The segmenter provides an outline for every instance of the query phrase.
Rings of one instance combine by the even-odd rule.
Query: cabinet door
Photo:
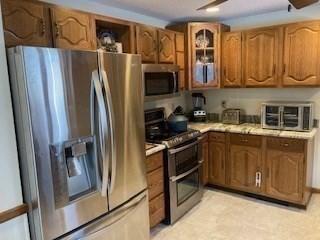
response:
[[[196,89],[206,89],[211,88],[218,87],[219,80],[218,71],[218,63],[219,65],[218,56],[219,49],[218,42],[218,26],[214,24],[198,24],[191,27],[191,42],[192,60],[191,65],[192,71],[192,77],[191,88]]]
[[[209,182],[212,184],[225,184],[225,158],[226,154],[225,149],[225,144],[223,143],[213,142],[209,142]]]
[[[222,46],[222,68],[223,70],[222,83],[224,87],[242,87],[242,35],[241,31],[236,33],[226,33],[223,35]]]
[[[54,37],[54,43],[55,47],[60,48],[87,50],[95,49],[93,29],[93,22],[90,15],[76,11],[68,10],[61,8],[57,7],[55,8],[51,8],[51,15],[53,27]]]
[[[155,28],[144,26],[137,26],[136,28],[136,32],[137,40],[136,38],[137,44],[137,54],[141,54],[142,60],[142,62],[149,63],[156,63],[158,58],[157,35],[157,31]]]
[[[49,13],[47,8],[43,4],[39,3],[23,1],[13,0],[2,0],[1,3],[2,7],[3,23],[6,46],[10,47],[18,45],[44,46],[46,47],[51,45],[51,41],[50,39],[51,35],[49,19]]]
[[[174,63],[175,61],[175,35],[173,32],[162,30],[158,30],[159,51],[159,63]]]
[[[302,201],[303,197],[303,181],[304,153],[288,152],[278,150],[268,149],[267,152],[267,160],[266,160],[268,172],[267,179],[266,190],[267,194],[273,197],[283,200],[298,202]]]
[[[203,183],[205,186],[208,182],[209,177],[208,174],[209,172],[208,153],[209,155],[208,150],[209,145],[208,141],[203,141],[202,143],[202,147],[203,163]]]
[[[283,86],[315,86],[320,85],[320,67],[319,69],[320,61],[320,23],[318,22],[306,24],[307,23],[301,23],[290,25],[285,28],[284,55],[284,67]]]
[[[249,31],[245,33],[244,52],[244,79],[246,87],[276,87],[278,84],[279,60],[279,54],[281,43],[280,36],[281,38],[281,28],[276,28],[272,29],[260,30],[253,31]]]
[[[185,77],[186,65],[185,42],[184,34],[182,33],[175,33],[175,43],[176,59],[176,63],[179,67],[180,68],[179,75],[179,87],[181,90],[185,90],[186,88],[186,79]]]
[[[252,192],[261,192],[262,188],[261,189],[262,163],[261,149],[252,147],[248,147],[235,145],[230,145],[230,184],[231,186],[240,190]],[[260,184],[258,180],[258,179],[260,179]]]

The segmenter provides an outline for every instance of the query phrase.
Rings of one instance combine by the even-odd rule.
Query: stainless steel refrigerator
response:
[[[146,176],[144,161],[145,157],[144,138],[143,90],[140,55],[103,53],[94,51],[76,51],[57,49],[19,46],[8,50],[11,83],[19,154],[25,200],[29,206],[29,217],[32,239],[38,240],[61,239],[120,240],[149,240],[149,225]]]

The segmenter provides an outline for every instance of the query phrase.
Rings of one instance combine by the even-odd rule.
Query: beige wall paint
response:
[[[0,159],[0,212],[4,211],[22,204],[22,195],[20,178],[16,143],[14,125],[9,83],[3,34],[1,10],[1,3],[0,5],[0,80],[0,150],[1,154]],[[0,240],[6,240],[10,239],[15,240],[25,240],[29,239],[29,233],[26,215],[25,215],[0,225]]]

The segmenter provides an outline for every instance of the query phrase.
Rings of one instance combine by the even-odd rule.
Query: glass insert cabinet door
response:
[[[191,33],[192,39],[191,43],[192,47],[192,88],[199,88],[216,87],[218,84],[218,73],[217,69],[218,59],[217,55],[218,51],[218,46],[217,42],[218,36],[218,27],[212,24],[200,24],[191,27]]]

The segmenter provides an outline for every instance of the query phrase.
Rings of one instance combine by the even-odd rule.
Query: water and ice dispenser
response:
[[[62,207],[75,200],[97,190],[97,182],[98,176],[96,154],[94,144],[94,137],[88,137],[75,140],[67,141],[63,143],[50,146],[51,152],[51,158],[52,172],[54,187],[53,185],[54,191],[56,208]]]

